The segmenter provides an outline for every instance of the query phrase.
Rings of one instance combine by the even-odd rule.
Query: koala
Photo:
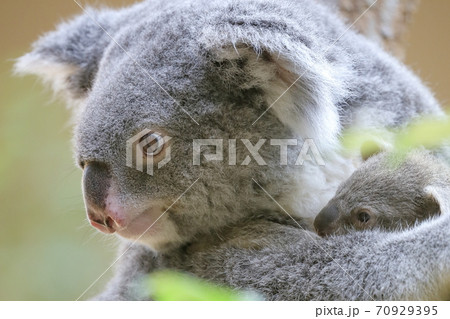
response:
[[[444,217],[402,234],[354,233],[345,238],[324,239],[313,232],[313,218],[333,195],[338,187],[360,165],[356,157],[340,155],[339,132],[348,127],[401,127],[420,115],[443,117],[444,113],[431,93],[411,71],[372,42],[348,28],[330,9],[313,0],[177,0],[173,1],[151,0],[121,9],[85,9],[83,14],[58,26],[56,30],[41,37],[33,46],[32,50],[17,61],[16,72],[37,74],[67,100],[74,113],[74,145],[76,162],[83,171],[83,193],[88,219],[95,228],[107,234],[115,234],[123,243],[116,264],[116,275],[97,300],[127,300],[148,298],[137,293],[136,279],[161,268],[183,271],[235,289],[254,289],[268,300],[378,300],[439,298],[438,292],[447,286],[450,262],[449,217]],[[313,140],[326,165],[311,158],[297,163],[306,140]],[[194,144],[215,140],[204,148],[197,163]]]
[[[345,234],[353,230],[364,230],[377,228],[389,231],[393,231],[414,226],[418,222],[443,213],[448,213],[448,198],[450,194],[450,171],[448,166],[428,151],[422,149],[412,151],[406,154],[398,154],[390,152],[382,152],[369,158],[352,176],[339,187],[333,199],[323,208],[314,221],[314,225],[319,235],[324,236],[335,234]]]

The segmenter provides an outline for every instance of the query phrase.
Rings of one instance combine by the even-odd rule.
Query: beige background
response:
[[[116,248],[114,237],[104,236],[93,229],[85,219],[80,183],[81,173],[73,164],[70,141],[71,130],[68,124],[69,114],[60,101],[53,101],[34,77],[18,78],[11,76],[12,59],[24,53],[39,35],[52,29],[56,23],[82,11],[73,0],[0,0],[0,177],[0,300],[75,300],[112,264]],[[450,106],[450,86],[447,81],[450,68],[447,58],[450,54],[450,45],[448,33],[450,29],[450,0],[422,0],[422,4],[414,18],[409,38],[406,61],[430,86],[444,105]],[[81,299],[87,298],[100,290],[112,272],[108,271]],[[104,4],[115,6],[133,3],[133,0],[89,0],[90,4]]]

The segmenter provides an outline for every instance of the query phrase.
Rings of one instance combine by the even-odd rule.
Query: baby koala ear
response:
[[[450,213],[450,202],[449,197],[450,193],[450,189],[442,187],[430,185],[424,188],[425,196],[426,196],[425,201],[424,208],[426,213],[430,216],[437,214],[446,214]]]
[[[107,10],[97,11],[90,9],[85,13],[69,22],[60,24],[55,31],[46,34],[33,44],[32,51],[16,60],[15,73],[20,75],[27,74],[36,75],[51,86],[55,93],[62,95],[68,102],[77,102],[84,99],[91,87],[95,78],[100,60],[105,49],[111,41],[109,37],[102,28],[111,32],[111,26],[114,20],[115,11]]]

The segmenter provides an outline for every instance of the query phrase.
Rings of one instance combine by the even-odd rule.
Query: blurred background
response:
[[[115,240],[95,232],[86,221],[81,194],[81,173],[73,164],[70,141],[71,137],[70,115],[61,102],[52,100],[52,95],[34,78],[16,78],[11,75],[13,60],[27,51],[34,40],[43,33],[52,29],[55,24],[82,11],[73,0],[42,0],[38,1],[22,0],[1,0],[0,7],[1,50],[0,55],[0,278],[0,300],[73,300],[78,298],[108,267],[113,260],[115,252]],[[447,82],[450,72],[450,42],[447,33],[450,29],[450,1],[436,0],[423,0],[414,17],[407,43],[405,62],[432,88],[444,106],[450,101],[450,86]],[[122,6],[136,2],[131,0],[97,0],[82,2],[94,5]],[[88,298],[100,290],[112,273],[108,272],[82,299]]]

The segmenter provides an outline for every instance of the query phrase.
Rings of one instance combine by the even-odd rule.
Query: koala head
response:
[[[296,173],[301,167],[291,165],[281,166],[279,160],[280,149],[269,144],[268,139],[298,139],[298,146],[289,146],[293,154],[299,154],[302,139],[314,138],[322,153],[334,145],[339,129],[339,118],[335,105],[343,95],[342,69],[327,60],[313,49],[314,37],[292,40],[297,31],[289,26],[288,19],[278,20],[274,15],[268,24],[257,3],[243,8],[238,2],[211,10],[207,1],[195,8],[181,1],[168,2],[148,1],[123,10],[87,10],[85,14],[59,27],[36,42],[31,52],[19,59],[16,66],[19,72],[37,74],[45,80],[73,106],[75,123],[75,158],[83,173],[83,190],[88,218],[93,226],[106,233],[115,233],[126,239],[139,241],[157,250],[165,250],[265,211],[278,212],[279,208],[255,182],[259,184],[280,203],[284,204],[297,183]],[[202,148],[202,153],[211,154],[223,147],[223,159],[206,160],[204,155],[196,165],[193,140],[219,139],[224,142]],[[256,146],[259,140],[265,142],[258,146],[266,166],[249,155],[248,143]],[[153,174],[137,169],[137,163],[154,166]],[[229,155],[228,149],[236,149],[236,157]],[[296,155],[288,155],[289,163]]]
[[[371,157],[346,181],[339,187],[335,195],[316,217],[314,225],[319,235],[324,236],[335,234],[344,234],[350,231],[374,229],[395,230],[413,226],[417,222],[448,210],[449,180],[449,169],[426,150],[414,150],[405,156],[387,152],[382,152]]]

